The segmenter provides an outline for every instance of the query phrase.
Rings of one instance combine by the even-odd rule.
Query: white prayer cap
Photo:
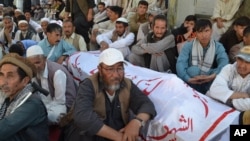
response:
[[[115,21],[118,22],[128,23],[128,20],[126,18],[122,17],[119,18]]]
[[[45,21],[49,23],[50,23],[50,19],[48,18],[42,18],[40,22],[45,22]]]
[[[51,20],[50,23],[55,23],[61,26],[62,28],[63,22],[60,20],[56,20],[58,21],[54,20]]]
[[[5,5],[1,4],[0,5],[2,7]]]
[[[23,13],[24,12],[19,9],[15,9],[14,13],[15,12],[19,12],[23,14]]]
[[[109,49],[104,49],[106,50],[102,51],[99,57],[99,64],[104,63],[106,65],[111,66],[119,62],[122,62],[126,64],[126,62],[124,60],[123,53],[122,55],[121,51],[118,50],[113,48],[107,48]]]
[[[31,57],[37,55],[44,55],[44,53],[42,49],[39,45],[34,45],[30,47],[29,47],[26,52],[26,57]]]
[[[19,26],[21,24],[24,23],[28,24],[29,23],[25,20],[20,20],[18,23]]]
[[[152,8],[148,9],[148,14],[155,16],[158,15],[163,14],[161,9],[159,8]]]

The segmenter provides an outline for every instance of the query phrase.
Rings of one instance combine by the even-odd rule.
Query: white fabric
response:
[[[30,19],[29,23],[38,33],[41,29],[42,31],[41,25],[34,21]]]
[[[39,45],[34,45],[30,47],[26,50],[26,57],[29,57],[37,55],[44,55],[44,53],[42,49]]]
[[[66,90],[66,75],[63,71],[59,70],[57,70],[54,75],[53,82],[56,82],[54,83],[55,95],[53,99],[50,94],[48,96],[42,95],[41,97],[47,109],[49,122],[52,123],[58,123],[58,119],[60,115],[61,114],[65,114],[66,112],[66,98],[65,94]],[[47,62],[45,68],[45,69],[42,75],[41,77],[40,75],[41,81],[41,87],[49,91],[48,82],[48,73]]]
[[[107,42],[108,43],[110,48],[115,48],[121,51],[122,52],[124,57],[127,58],[127,57],[130,53],[130,50],[129,45],[131,45],[134,41],[135,36],[134,35],[131,31],[128,35],[124,35],[127,33],[125,33],[120,37],[118,37],[118,39],[116,41],[112,42],[111,39],[113,35],[113,33],[115,29],[106,33],[101,34],[96,37],[97,43],[99,44],[103,41]]]
[[[104,33],[105,33],[114,29],[115,27],[115,21],[113,22],[110,20],[96,24],[93,25],[93,29],[91,30],[98,29],[99,34]]]
[[[78,42],[79,42],[79,45],[80,51],[87,51],[87,49],[85,41],[81,35]],[[71,36],[68,38],[64,35],[64,38],[63,39],[67,42],[73,45],[74,47],[73,43],[74,37],[75,39],[76,34],[73,32]]]
[[[94,20],[93,18],[94,23],[97,23],[107,18],[107,13],[105,9],[103,12],[97,12],[94,16]]]
[[[212,20],[213,20],[220,17],[221,18],[226,20],[228,21],[223,22],[224,26],[223,28],[218,28],[216,23],[213,24],[213,32],[212,36],[214,39],[214,40],[218,41],[223,33],[225,33],[227,30],[231,25],[234,19],[233,18],[233,17],[239,8],[240,4],[241,4],[242,0],[216,0],[216,1],[212,17],[211,16]]]
[[[244,78],[241,77],[237,72],[236,67],[236,63],[232,64],[230,64],[226,65],[216,77],[211,86],[210,89],[207,94],[209,96],[224,103],[225,103],[234,92],[245,92],[250,94],[250,75],[248,75]],[[241,111],[250,110],[250,98],[244,98],[246,99],[241,98],[240,99],[236,99],[232,100],[233,105],[236,109]]]
[[[153,71],[145,68],[135,66],[127,62],[128,65],[125,65],[125,77],[129,78],[151,99],[155,106],[157,115],[150,123],[148,132],[144,140],[156,141],[159,140],[163,141],[174,140],[175,137],[179,140],[188,140],[193,141],[202,140],[206,141],[211,140],[222,132],[226,130],[229,126],[239,114],[239,112],[225,105],[195,91],[175,75]],[[97,66],[98,63],[99,51],[93,52],[79,52],[69,57],[68,64],[69,70],[71,70],[76,81],[78,82],[98,71]]]

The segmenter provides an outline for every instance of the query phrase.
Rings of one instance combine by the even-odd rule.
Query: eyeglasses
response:
[[[124,73],[124,68],[123,67],[113,68],[106,68],[102,66],[100,67],[102,68],[106,71],[111,74],[112,73],[116,73],[114,72],[120,73]]]

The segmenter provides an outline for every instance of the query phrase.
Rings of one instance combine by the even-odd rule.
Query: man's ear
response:
[[[31,80],[28,76],[27,76],[23,78],[22,83],[25,87]]]

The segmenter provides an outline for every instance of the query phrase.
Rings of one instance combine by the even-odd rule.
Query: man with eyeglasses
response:
[[[80,84],[78,91],[74,109],[73,114],[74,124],[71,125],[77,129],[73,129],[74,133],[71,132],[71,136],[65,137],[75,141],[86,140],[105,141],[112,140],[119,141],[126,140],[131,141],[135,141],[139,135],[139,131],[146,128],[142,128],[147,120],[154,118],[156,112],[153,104],[147,96],[142,93],[136,85],[132,83],[132,81],[124,77],[124,66],[125,62],[122,54],[119,50],[112,48],[108,48],[101,53],[99,57],[99,61],[98,70],[100,71],[86,79]],[[128,114],[133,112],[133,116]],[[129,111],[130,108],[132,112]]]

